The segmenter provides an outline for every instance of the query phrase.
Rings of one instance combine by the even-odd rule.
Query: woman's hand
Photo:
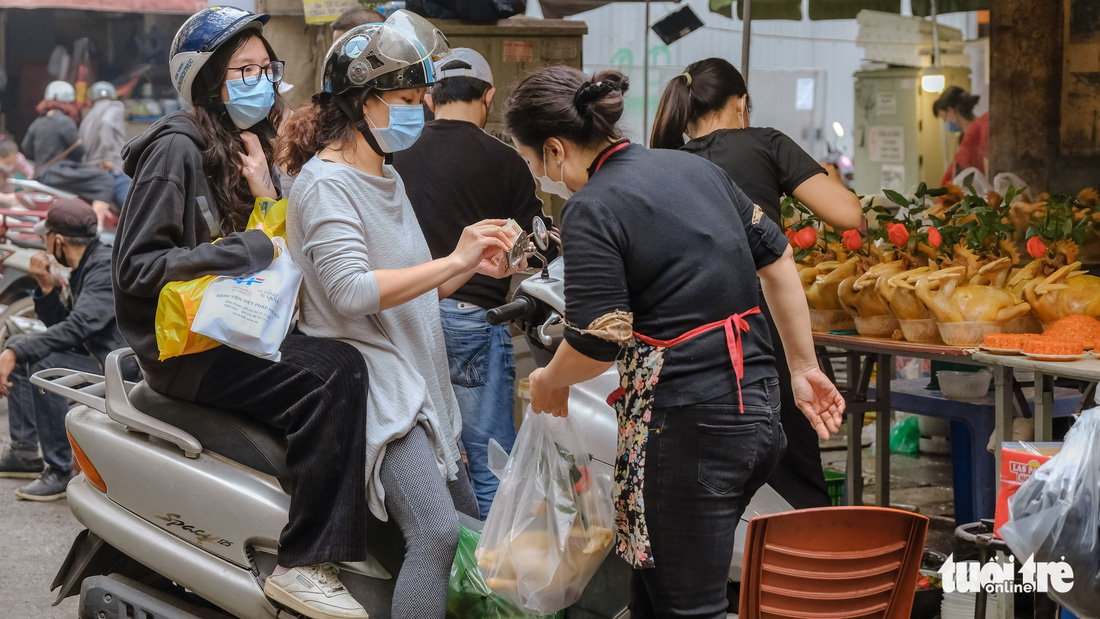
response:
[[[503,251],[507,251],[510,247],[508,236],[503,227],[505,220],[495,219],[486,219],[465,228],[454,251],[450,255],[450,259],[458,265],[461,273],[466,273],[480,268],[485,261],[491,261]]]
[[[248,183],[253,196],[257,198],[265,198],[274,199],[278,196],[271,177],[270,169],[258,137],[254,133],[247,131],[242,131],[241,136],[247,152],[240,154],[240,171]]]
[[[538,368],[529,377],[530,384],[531,406],[534,413],[549,413],[556,417],[568,417],[568,407],[569,387],[554,387],[547,384],[546,379],[546,368]]]
[[[799,371],[792,370],[792,387],[796,404],[823,440],[829,439],[831,434],[839,431],[845,408],[845,401],[834,385],[816,365]]]

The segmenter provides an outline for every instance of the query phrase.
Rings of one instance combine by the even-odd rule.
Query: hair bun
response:
[[[574,105],[578,111],[583,115],[590,104],[603,98],[620,88],[618,80],[608,79],[593,83],[589,81],[584,83],[576,92],[574,99]]]

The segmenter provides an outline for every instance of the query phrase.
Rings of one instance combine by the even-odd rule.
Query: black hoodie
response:
[[[147,381],[155,390],[191,400],[218,350],[172,358],[161,362],[155,336],[155,318],[160,290],[169,282],[191,280],[207,275],[242,276],[266,268],[275,257],[271,240],[260,230],[228,233],[214,245],[211,231],[219,228],[212,196],[202,164],[202,140],[189,112],[181,111],[167,115],[129,143],[123,150],[124,172],[134,180],[121,212],[119,226],[113,250],[113,283],[118,326],[123,336],[136,352]]]

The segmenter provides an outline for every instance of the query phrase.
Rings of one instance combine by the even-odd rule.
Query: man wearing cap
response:
[[[490,66],[476,50],[458,47],[435,65],[437,82],[431,87],[427,103],[435,114],[413,147],[394,154],[393,164],[402,179],[434,259],[448,254],[458,241],[464,227],[486,218],[514,219],[524,226],[543,211],[531,174],[517,151],[484,132],[495,92]],[[487,445],[491,437],[510,452],[516,436],[513,416],[515,365],[508,325],[491,326],[485,321],[485,311],[506,303],[510,282],[477,275],[440,305],[451,376],[463,419],[462,445],[465,450],[482,517],[487,515],[499,481],[488,469]]]
[[[60,367],[102,374],[105,358],[111,351],[126,346],[116,326],[111,279],[111,249],[99,243],[97,216],[90,205],[78,199],[62,199],[49,206],[46,218],[35,227],[35,233],[42,236],[47,250],[32,257],[29,271],[38,284],[34,297],[36,315],[48,326],[44,333],[15,335],[8,339],[0,356],[0,395],[9,397],[9,419],[12,445],[0,458],[0,477],[37,478],[15,491],[16,496],[25,500],[50,501],[65,497],[66,485],[73,476],[72,454],[63,422],[69,405],[63,397],[45,392],[31,385],[29,376],[42,369]],[[67,285],[52,272],[50,255],[61,265],[72,268]],[[41,446],[42,458],[37,457]]]

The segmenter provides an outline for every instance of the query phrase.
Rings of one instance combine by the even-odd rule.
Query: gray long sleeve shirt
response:
[[[385,497],[379,474],[387,443],[406,434],[416,423],[424,426],[433,444],[440,473],[447,479],[455,479],[460,456],[456,442],[461,432],[461,418],[451,384],[439,310],[438,292],[434,289],[402,305],[382,310],[374,269],[404,269],[431,261],[430,252],[401,180],[391,166],[384,167],[384,177],[370,176],[344,164],[325,162],[315,157],[304,166],[289,195],[287,229],[290,254],[303,273],[300,301],[299,327],[306,335],[344,340],[363,352],[368,367],[367,444],[368,501],[373,514],[386,520]]]

